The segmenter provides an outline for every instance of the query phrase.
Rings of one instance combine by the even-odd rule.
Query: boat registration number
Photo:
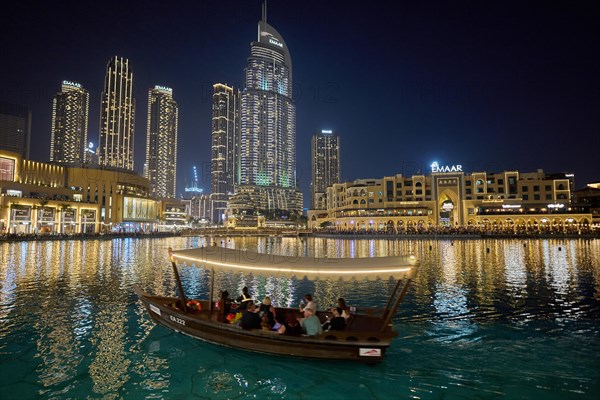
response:
[[[185,320],[182,319],[171,315],[169,315],[170,320],[181,325],[186,325]]]
[[[359,348],[359,356],[364,357],[380,357],[382,356],[381,349],[373,348]]]

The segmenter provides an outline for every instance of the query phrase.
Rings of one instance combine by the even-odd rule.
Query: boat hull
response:
[[[289,356],[333,360],[351,360],[369,363],[377,363],[382,361],[386,351],[396,333],[392,331],[387,332],[365,331],[346,331],[326,332],[317,336],[303,336],[281,335],[276,332],[260,330],[245,330],[237,325],[233,325],[219,320],[219,311],[202,311],[198,313],[186,313],[172,306],[179,300],[175,298],[161,297],[147,295],[137,285],[134,289],[154,322],[198,339],[220,345],[256,352]]]

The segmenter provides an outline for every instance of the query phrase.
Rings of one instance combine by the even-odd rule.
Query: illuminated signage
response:
[[[442,206],[442,210],[447,211],[452,211],[454,207],[452,203],[444,203]]]
[[[172,93],[172,88],[167,87],[159,85],[155,85],[155,89],[166,91],[170,93]]]
[[[283,43],[280,42],[276,39],[271,37],[270,39],[269,37],[269,43],[279,47],[282,48],[283,48]]]
[[[502,208],[507,209],[516,208],[514,209],[519,208],[522,206],[520,205],[510,205],[504,204],[503,203]]]
[[[321,133],[324,134],[332,134],[332,130],[322,130]]]
[[[462,167],[462,165],[442,166],[441,166],[436,162],[431,163],[432,173],[438,173],[459,172],[463,172]]]
[[[74,87],[81,88],[81,84],[65,80],[61,83],[66,86],[70,86]]]
[[[557,209],[564,208],[564,204],[548,204],[548,208],[555,208]]]

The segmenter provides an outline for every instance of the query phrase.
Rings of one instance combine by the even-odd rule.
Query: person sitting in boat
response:
[[[248,289],[245,285],[242,290],[242,294],[238,297],[236,301],[240,304],[239,306],[239,310],[242,311],[247,309],[248,304],[252,302],[252,297],[248,294]]]
[[[262,318],[266,317],[269,324],[271,330],[278,332],[279,334],[283,334],[285,331],[285,326],[276,320],[276,311],[272,304],[269,296],[266,296],[262,302],[259,307],[259,314]]]
[[[299,320],[300,324],[304,330],[307,336],[312,336],[317,335],[322,333],[323,331],[320,320],[315,314],[315,310],[310,307],[304,307],[304,317]]]
[[[304,299],[305,300],[301,302],[299,306],[300,311],[303,312],[305,308],[311,308],[313,311],[313,313],[316,312],[317,308],[315,303],[311,294],[305,294]]]
[[[345,299],[340,297],[338,300],[338,308],[340,308],[342,309],[341,316],[347,321],[350,316],[350,307],[347,306]]]
[[[247,330],[256,329],[261,329],[262,322],[261,318],[257,312],[257,308],[254,303],[251,302],[247,304],[247,308],[243,312],[241,320],[241,324],[242,328]]]
[[[231,303],[231,299],[229,299],[229,295],[228,291],[224,290],[226,291],[221,292],[220,306],[223,312],[223,316],[225,319],[230,312],[231,312],[231,308],[232,304]]]
[[[346,325],[346,319],[341,316],[342,310],[340,307],[335,307],[331,309],[333,317],[323,324],[323,331],[338,330],[343,330]]]
[[[300,325],[298,320],[295,314],[291,312],[287,314],[286,319],[284,324],[285,330],[285,334],[288,335],[300,335],[304,333],[303,329]]]

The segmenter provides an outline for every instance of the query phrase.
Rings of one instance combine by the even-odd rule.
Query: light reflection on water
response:
[[[599,372],[600,260],[600,241],[572,240],[518,240],[418,241],[270,238],[216,238],[224,246],[292,256],[353,257],[416,254],[422,264],[395,321],[399,335],[382,366],[372,367],[346,363],[315,362],[254,354],[205,344],[153,325],[131,290],[135,283],[158,295],[175,294],[175,281],[166,254],[168,247],[178,248],[206,246],[212,241],[201,238],[172,238],[4,243],[0,247],[0,391],[8,397],[102,398],[184,398],[192,396],[219,398],[255,396],[259,398],[299,398],[318,387],[319,397],[352,398],[529,397],[572,397],[597,393]],[[321,309],[334,304],[340,295],[355,305],[384,305],[394,281],[352,282],[312,281],[220,273],[215,274],[216,288],[229,291],[233,298],[247,285],[258,301],[269,294],[277,305],[296,306],[304,293],[313,292]],[[210,274],[202,268],[182,267],[180,272],[188,297],[207,297]]]

